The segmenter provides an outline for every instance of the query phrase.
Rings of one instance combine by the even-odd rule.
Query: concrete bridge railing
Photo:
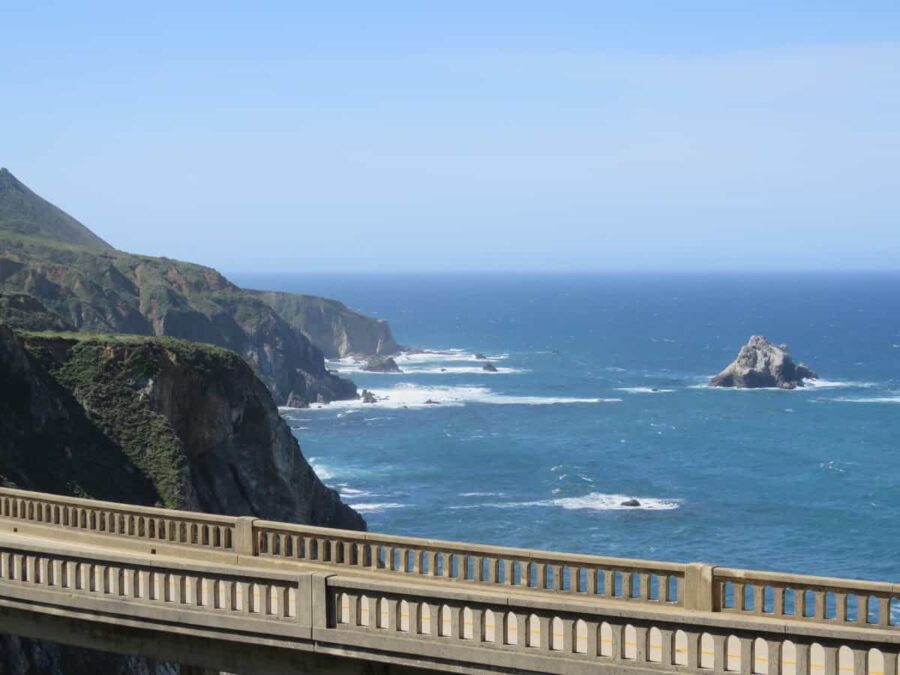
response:
[[[0,602],[18,606],[52,607],[90,621],[106,616],[239,641],[254,635],[281,649],[300,649],[455,672],[477,672],[489,669],[511,672],[589,673],[601,668],[644,672],[705,671],[776,675],[897,675],[900,640],[900,585],[731,569],[702,564],[679,564],[575,555],[371,534],[131,506],[0,489]]]

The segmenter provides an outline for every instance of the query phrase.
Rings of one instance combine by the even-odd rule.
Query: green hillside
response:
[[[5,168],[0,168],[0,230],[27,236],[45,238],[60,242],[102,249],[112,249],[112,247],[86,227],[63,211],[34,193]]]

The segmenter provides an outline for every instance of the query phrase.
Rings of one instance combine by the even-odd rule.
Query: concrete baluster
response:
[[[674,632],[668,628],[659,628],[660,640],[660,665],[664,668],[670,668],[674,663]]]
[[[866,649],[852,648],[853,662],[853,667],[854,675],[867,675],[868,662],[868,653]],[[805,675],[798,671],[797,675]]]
[[[898,654],[896,651],[881,649],[884,663],[883,675],[898,675]]]
[[[877,624],[882,627],[888,627],[890,624],[890,603],[891,599],[890,596],[883,596],[876,598],[878,605],[878,619]]]
[[[810,675],[810,658],[811,644],[804,642],[795,642],[795,660],[796,658],[795,671],[796,675]]]
[[[780,640],[767,640],[767,647],[768,669],[767,675],[781,675],[783,670],[782,663],[783,642]]]
[[[835,645],[823,644],[824,659],[823,668],[823,675],[839,675],[838,646]]]

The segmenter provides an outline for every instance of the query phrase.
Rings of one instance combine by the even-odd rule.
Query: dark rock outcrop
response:
[[[751,336],[747,345],[742,347],[735,361],[710,380],[710,385],[716,387],[755,388],[772,388],[791,389],[804,386],[804,379],[814,379],[819,376],[804,364],[795,364],[786,345],[773,345],[764,336]]]
[[[620,506],[633,508],[636,507],[640,507],[641,505],[640,501],[634,498],[630,498],[621,502]]]
[[[402,371],[392,357],[378,356],[370,357],[362,367],[362,370],[369,372],[384,373],[401,373]]]
[[[361,399],[364,404],[373,404],[377,403],[377,398],[370,390],[364,389],[360,396]]]
[[[491,362],[487,362],[482,366],[482,370],[487,372],[496,373],[498,372],[498,369]]]

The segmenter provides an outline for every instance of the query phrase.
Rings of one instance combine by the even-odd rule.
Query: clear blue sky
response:
[[[123,249],[198,261],[230,271],[811,269],[900,267],[900,2],[669,1],[569,2],[226,2],[205,3],[49,2],[4,3],[0,11],[0,164]]]

